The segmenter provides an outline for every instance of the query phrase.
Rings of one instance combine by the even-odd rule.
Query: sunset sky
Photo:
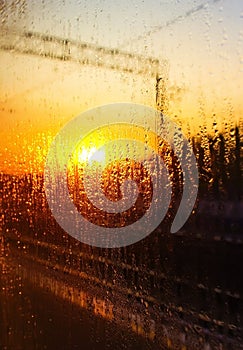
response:
[[[1,21],[4,27],[10,27],[20,30],[38,32],[123,50],[157,58],[162,62],[167,59],[169,68],[167,88],[168,104],[167,114],[183,126],[185,133],[190,127],[193,133],[199,132],[204,124],[210,133],[214,121],[223,131],[225,123],[232,125],[239,123],[243,110],[243,1],[235,0],[194,1],[170,0],[158,1],[154,0],[121,2],[117,0],[82,1],[22,1],[22,6],[11,6],[11,1],[3,8]],[[0,118],[1,122],[0,141],[0,171],[9,172],[33,171],[43,168],[45,155],[52,138],[65,123],[86,109],[112,102],[134,102],[155,106],[155,79],[148,76],[139,76],[95,67],[83,66],[73,63],[35,57],[7,51],[0,51]],[[196,10],[200,4],[206,4],[203,8]]]

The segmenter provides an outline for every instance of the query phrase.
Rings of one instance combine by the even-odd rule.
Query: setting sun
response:
[[[97,148],[93,147],[89,148],[91,149],[86,148],[82,148],[81,152],[78,153],[78,162],[81,163],[87,163],[85,162],[91,163],[96,162],[103,163],[105,160],[105,151],[103,150],[98,150]]]

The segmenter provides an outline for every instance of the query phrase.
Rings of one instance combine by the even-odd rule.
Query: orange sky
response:
[[[78,65],[74,63],[44,59],[23,55],[1,52],[0,59],[3,64],[0,72],[2,84],[0,90],[2,98],[0,117],[2,127],[0,133],[0,170],[5,172],[34,171],[38,169],[43,169],[44,160],[48,147],[52,138],[65,123],[85,110],[103,104],[122,101],[146,104],[155,107],[155,78],[125,74],[119,72]],[[237,80],[232,81],[228,84],[224,84],[223,78],[213,76],[213,78],[202,76],[200,81],[193,80],[188,73],[186,80],[182,82],[179,78],[168,82],[168,115],[181,124],[186,133],[189,125],[195,131],[200,130],[200,125],[205,124],[210,128],[215,119],[221,128],[230,116],[229,122],[234,124],[243,110],[240,90],[237,85]]]
[[[143,8],[135,10],[133,2],[122,7],[121,3],[107,1],[103,4],[87,2],[84,16],[75,1],[71,1],[56,11],[52,1],[46,1],[42,8],[34,0],[26,13],[20,16],[16,13],[8,16],[9,25],[15,24],[21,29],[33,30],[95,43],[112,47],[117,47],[127,40],[131,43],[124,49],[137,53],[153,55],[160,60],[168,59],[169,71],[167,86],[168,115],[182,126],[186,134],[189,127],[194,134],[201,130],[204,124],[207,128],[208,132],[212,132],[212,126],[215,121],[220,129],[225,130],[225,124],[232,125],[238,124],[243,111],[242,93],[243,89],[243,39],[241,9],[239,3],[235,0],[228,5],[219,0],[216,4],[209,4],[201,13],[185,19],[172,27],[153,34],[141,41],[131,41],[131,27],[134,38],[143,32],[187,11],[190,7],[195,5],[195,1],[188,1],[187,7],[172,1],[165,5],[156,1],[144,2]],[[84,66],[69,62],[63,62],[3,51],[0,51],[0,119],[1,123],[0,138],[0,171],[13,173],[34,171],[43,169],[45,156],[52,138],[65,123],[85,110],[100,105],[113,102],[132,102],[155,106],[155,80],[148,76],[138,76],[100,68]],[[121,18],[114,17],[118,10],[125,15]],[[93,7],[103,10],[93,13]],[[141,12],[137,17],[136,10]]]

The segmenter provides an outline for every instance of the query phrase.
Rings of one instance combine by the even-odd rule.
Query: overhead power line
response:
[[[179,22],[184,19],[189,17],[194,14],[199,12],[207,7],[209,3],[216,3],[222,0],[212,0],[200,4],[194,7],[187,11],[183,14],[176,17],[170,20],[169,20],[163,24],[155,27],[148,31],[147,31],[140,35],[123,43],[119,46],[122,49],[126,48],[126,47],[132,43],[142,40],[160,31]]]
[[[0,38],[0,50],[9,51],[52,59],[57,59],[65,61],[72,61],[82,65],[91,65],[97,67],[102,67],[113,70],[122,71],[127,73],[140,74],[145,74],[156,77],[158,73],[166,65],[166,61],[162,62],[155,58],[152,58],[137,54],[123,51],[119,49],[112,49],[83,42],[80,42],[58,37],[31,32],[17,32],[8,27],[2,34]]]

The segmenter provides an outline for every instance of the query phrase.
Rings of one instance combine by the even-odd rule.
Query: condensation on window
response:
[[[65,0],[61,1],[1,0],[0,5],[0,193],[1,210],[0,215],[0,330],[0,349],[181,349],[242,349],[243,277],[240,268],[243,262],[242,203],[242,155],[243,5],[239,0],[155,1]],[[153,202],[158,214],[164,208],[154,195],[161,192],[161,197],[171,190],[167,209],[163,219],[151,233],[131,244],[114,247],[91,245],[66,231],[65,227],[78,227],[72,211],[63,228],[59,226],[65,211],[66,192],[76,212],[85,218],[82,235],[93,235],[87,228],[90,222],[102,233],[104,228],[116,229],[117,235],[125,228],[130,228],[146,214]],[[61,178],[59,164],[68,146],[78,134],[78,129],[68,135],[67,143],[62,143],[52,164],[56,183],[51,198],[45,186],[45,172],[49,151],[61,133],[74,119],[90,115],[81,127],[89,132],[81,141],[75,144],[66,162],[65,175]],[[97,111],[109,111],[108,106],[120,106],[121,102],[129,106],[144,106],[161,118],[154,128],[148,115],[133,115],[124,123],[122,108],[115,126],[110,115],[102,114],[95,125]],[[177,232],[170,233],[181,203],[192,210]],[[125,209],[116,213],[103,210],[106,202],[116,206],[123,200]],[[137,237],[151,222],[150,216],[137,229]],[[190,149],[195,156],[198,179],[193,171]],[[158,175],[161,171],[167,179],[162,187]],[[134,202],[126,207],[126,192]],[[162,128],[166,120],[176,128]],[[163,162],[162,169],[157,161],[158,156]],[[167,140],[172,131],[173,143]],[[175,152],[181,146],[181,156]],[[189,198],[183,201],[186,192]]]

